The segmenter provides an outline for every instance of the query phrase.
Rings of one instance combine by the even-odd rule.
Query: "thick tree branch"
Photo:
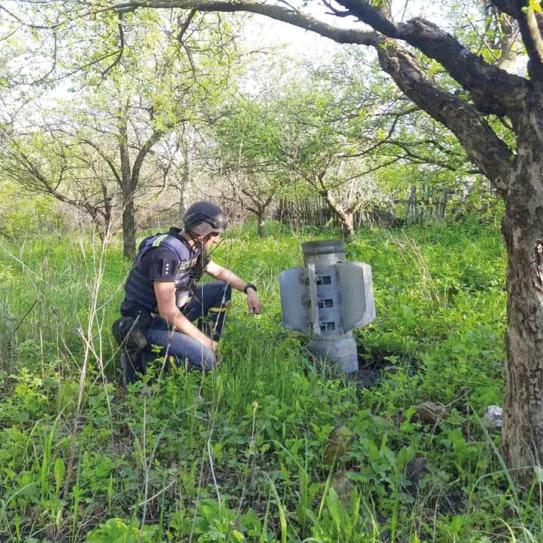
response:
[[[496,66],[486,63],[483,59],[471,52],[452,36],[433,23],[422,18],[415,18],[397,25],[388,20],[365,0],[337,0],[339,4],[350,10],[354,16],[390,38],[400,39],[415,47],[427,56],[441,63],[450,75],[467,90],[472,93],[474,99],[484,112],[503,115],[520,108],[527,89],[525,79],[508,73]]]
[[[527,7],[528,2],[524,0],[516,0],[517,10],[517,17],[522,38],[529,58],[528,69],[531,79],[543,83],[543,40],[542,36],[543,30],[543,23],[540,19],[539,15],[534,10]]]
[[[132,169],[131,178],[131,187],[134,192],[139,182],[139,177],[142,165],[147,155],[154,145],[165,135],[166,131],[162,130],[158,130],[153,133],[143,145],[136,156]]]
[[[120,11],[128,11],[140,8],[170,8],[193,9],[204,12],[213,11],[230,12],[243,11],[263,15],[308,30],[313,31],[340,43],[347,43],[367,45],[376,45],[380,39],[376,32],[366,32],[355,29],[340,29],[322,22],[310,16],[290,8],[247,0],[224,1],[220,0],[136,0],[113,4],[111,8]]]
[[[517,12],[515,6],[515,0],[490,0],[491,5],[492,4],[502,12],[514,18],[518,17],[517,16]]]
[[[391,40],[377,49],[381,66],[394,80],[407,96],[421,108],[452,131],[460,141],[469,157],[493,183],[498,191],[502,193],[507,190],[507,181],[512,168],[513,154],[504,142],[496,135],[482,116],[474,107],[442,89],[426,76],[420,67],[415,56],[395,42]]]
[[[381,41],[378,32],[392,38],[401,39],[418,48],[425,54],[441,63],[452,76],[473,95],[474,99],[485,113],[493,113],[503,115],[519,109],[526,92],[526,82],[523,78],[510,74],[496,66],[488,64],[467,49],[452,36],[430,22],[419,18],[397,25],[386,17],[383,12],[373,7],[365,0],[337,0],[343,6],[365,23],[373,27],[377,32],[366,32],[353,29],[340,29],[327,24],[292,8],[246,0],[226,1],[222,0],[135,0],[116,3],[111,7],[120,12],[142,8],[174,8],[229,12],[242,11],[264,15],[320,34],[340,43],[352,43],[375,46]]]

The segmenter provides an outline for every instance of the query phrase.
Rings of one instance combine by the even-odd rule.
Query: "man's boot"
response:
[[[138,374],[143,374],[145,371],[145,366],[143,362],[143,350],[130,350],[125,347],[122,352],[121,356],[122,378],[122,383],[125,388],[130,384],[136,382],[138,379]]]
[[[143,349],[147,346],[147,342],[144,331],[140,328],[142,323],[138,324],[138,319],[131,317],[122,317],[113,323],[112,330],[113,334],[121,348],[122,385],[126,388],[130,383],[134,383],[137,379],[137,373],[145,373],[145,365],[143,359]]]

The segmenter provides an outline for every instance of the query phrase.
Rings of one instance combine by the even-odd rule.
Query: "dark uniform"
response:
[[[176,305],[189,320],[195,322],[201,331],[217,342],[222,332],[227,306],[231,296],[231,287],[222,281],[215,281],[200,285],[196,285],[204,272],[209,260],[200,247],[192,247],[180,234],[180,230],[172,227],[167,234],[158,234],[144,239],[139,247],[134,265],[129,274],[124,287],[125,297],[121,306],[121,315],[134,318],[147,339],[147,344],[138,363],[134,365],[136,371],[144,371],[146,361],[157,358],[153,345],[161,347],[160,356],[172,356],[177,365],[185,365],[207,370],[212,369],[216,361],[213,351],[188,335],[172,330],[165,320],[158,315],[157,302],[154,290],[154,282],[175,282]],[[129,375],[127,381],[135,380]]]

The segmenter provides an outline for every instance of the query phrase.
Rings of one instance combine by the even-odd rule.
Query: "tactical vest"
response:
[[[153,286],[139,264],[145,255],[154,248],[165,247],[172,251],[176,256],[179,263],[174,275],[177,308],[182,309],[190,300],[194,288],[202,276],[209,261],[204,252],[195,250],[178,236],[179,230],[172,228],[168,234],[157,234],[144,239],[140,244],[133,268],[130,272],[125,285],[125,299],[121,307],[121,313],[126,316],[145,311],[149,313],[156,312],[156,299]],[[164,262],[164,271],[168,272],[167,266],[173,263]],[[194,258],[196,261],[193,265]]]

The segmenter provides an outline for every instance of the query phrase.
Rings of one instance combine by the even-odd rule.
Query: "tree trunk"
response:
[[[519,152],[518,167],[506,200],[506,212],[502,228],[508,253],[508,274],[507,279],[508,305],[507,355],[503,431],[503,452],[507,465],[517,471],[513,474],[520,482],[529,483],[533,475],[532,466],[543,465],[543,241],[543,185],[540,178],[543,167],[542,154],[534,155],[533,151],[525,154]]]
[[[326,202],[329,208],[337,217],[339,221],[343,237],[345,241],[349,241],[354,236],[354,213],[346,211],[335,200],[329,193],[323,193],[322,196]]]
[[[107,196],[104,203],[104,231],[106,235],[110,232],[111,227],[113,219],[113,213],[112,198]]]
[[[179,206],[180,216],[183,217],[186,211],[187,205],[187,195],[191,182],[192,173],[191,168],[191,159],[189,143],[190,142],[184,141],[182,143],[183,163],[181,180],[179,198]]]
[[[122,220],[123,234],[123,255],[128,259],[134,258],[136,251],[136,238],[135,215],[135,208],[133,195],[129,195],[124,201],[123,206]]]
[[[134,257],[136,252],[136,233],[135,220],[134,189],[132,186],[132,179],[129,154],[127,144],[121,143],[119,147],[120,154],[123,204],[122,213],[123,243],[123,253],[125,257],[129,259]]]
[[[349,241],[353,237],[354,233],[354,225],[353,214],[344,213],[342,216],[340,216],[342,234],[345,240],[345,241]]]
[[[257,218],[257,225],[258,237],[263,238],[265,234],[264,228],[265,222],[265,208],[260,208],[258,209]]]

